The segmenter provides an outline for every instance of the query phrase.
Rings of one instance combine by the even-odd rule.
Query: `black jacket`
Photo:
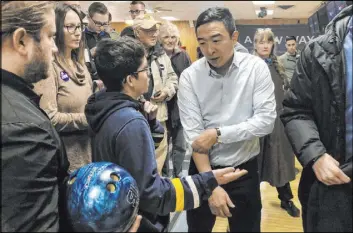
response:
[[[109,33],[103,32],[99,34],[98,34],[95,32],[89,31],[86,27],[85,32],[85,47],[87,51],[87,57],[85,57],[85,63],[91,75],[92,80],[97,80],[99,79],[96,68],[94,60],[94,58],[89,50],[95,47],[100,40],[106,38],[110,38],[110,37]],[[92,89],[95,90],[95,88]]]
[[[27,84],[24,80],[12,73],[1,70],[1,108],[2,113],[1,124],[1,195],[1,223],[2,231],[10,231],[14,232],[25,231],[48,232],[46,231],[57,232],[63,229],[59,221],[63,220],[63,224],[67,224],[61,216],[66,216],[60,212],[65,209],[58,207],[63,205],[62,199],[59,203],[59,193],[65,194],[64,185],[69,164],[63,145],[57,133],[46,114],[39,107],[39,97],[32,90],[33,86]]]
[[[178,78],[178,82],[182,72],[191,65],[191,61],[189,56],[185,50],[181,49],[176,49],[175,53],[171,56],[171,63],[173,68]],[[174,95],[172,99],[171,100],[167,102],[168,110],[168,125],[169,125],[173,128],[181,125],[180,120],[179,109],[177,103],[177,95]]]
[[[332,155],[341,164],[340,168],[352,179],[352,161],[345,161],[345,83],[346,75],[345,68],[344,39],[347,33],[347,27],[349,19],[352,15],[352,6],[346,8],[332,20],[326,28],[326,33],[310,42],[301,54],[292,79],[290,89],[287,93],[283,103],[284,109],[281,118],[285,126],[287,135],[298,159],[304,167],[301,178],[298,195],[303,208],[303,223],[304,231],[325,231],[329,232],[346,231],[350,232],[352,228],[352,183],[341,185],[327,186],[317,180],[312,168],[313,160],[325,153]]]
[[[124,36],[128,36],[132,38],[136,39],[133,28],[132,26],[129,26],[125,28],[121,31],[120,35],[121,37]]]
[[[110,37],[109,33],[105,32],[103,32],[99,34],[95,32],[89,31],[86,27],[85,34],[86,44],[89,49],[95,48],[98,42],[99,41],[104,38],[110,38]]]
[[[326,28],[326,33],[310,42],[301,54],[296,67],[291,83],[290,89],[287,93],[283,103],[284,109],[281,118],[295,153],[301,164],[305,167],[310,164],[317,157],[325,153],[330,154],[342,164],[344,163],[345,155],[345,80],[346,76],[343,44],[347,31],[348,20],[352,14],[352,6],[345,8]]]

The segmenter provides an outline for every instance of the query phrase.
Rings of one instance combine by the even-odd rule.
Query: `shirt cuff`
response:
[[[219,129],[221,133],[221,135],[219,137],[219,143],[231,143],[231,139],[230,139],[233,134],[234,137],[234,126],[222,126],[224,127],[219,127]]]

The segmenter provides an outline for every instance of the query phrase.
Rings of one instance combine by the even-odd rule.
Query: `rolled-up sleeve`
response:
[[[220,128],[221,133],[220,140],[223,143],[231,143],[253,139],[255,137],[261,137],[271,133],[273,129],[275,120],[277,115],[276,110],[276,104],[274,92],[274,86],[268,66],[264,63],[259,63],[256,69],[257,75],[256,73],[255,87],[253,93],[253,116],[247,120],[243,122],[238,124],[221,127]]]

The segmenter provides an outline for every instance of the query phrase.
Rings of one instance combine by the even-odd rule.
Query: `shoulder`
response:
[[[287,53],[285,53],[277,57],[279,60],[283,60],[287,57]]]
[[[121,125],[120,129],[117,129],[115,134],[117,138],[118,134],[119,135],[121,136],[125,135],[133,135],[137,137],[138,135],[145,134],[150,134],[150,128],[148,123],[144,116],[141,113],[137,112],[137,113],[130,109],[126,108],[127,109],[123,109],[120,113],[120,121]],[[125,117],[125,115],[129,115],[129,117]]]
[[[7,124],[27,124],[31,123],[35,124],[40,125],[45,128],[50,128],[51,124],[49,118],[45,114],[45,113],[41,111],[39,107],[35,105],[32,101],[22,94],[10,88],[6,87],[2,87],[1,93],[2,125]]]
[[[183,75],[185,72],[185,75],[193,75],[198,73],[199,72],[207,72],[207,67],[206,62],[207,62],[205,57],[203,57],[194,62],[187,68],[184,70]]]
[[[143,115],[133,107],[125,107],[121,109],[120,109],[112,114],[108,119],[109,121],[118,122],[123,124],[127,124],[126,123],[134,120],[143,121],[147,122],[147,121]]]
[[[242,68],[247,68],[251,67],[256,68],[260,68],[262,69],[266,67],[267,68],[268,68],[267,64],[259,57],[258,56],[246,53],[237,52],[236,55],[237,57],[238,55],[239,63],[239,67]]]

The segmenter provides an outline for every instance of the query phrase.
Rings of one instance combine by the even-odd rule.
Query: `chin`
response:
[[[155,42],[151,42],[149,43],[151,47],[155,46],[157,42],[158,41],[153,41]]]

